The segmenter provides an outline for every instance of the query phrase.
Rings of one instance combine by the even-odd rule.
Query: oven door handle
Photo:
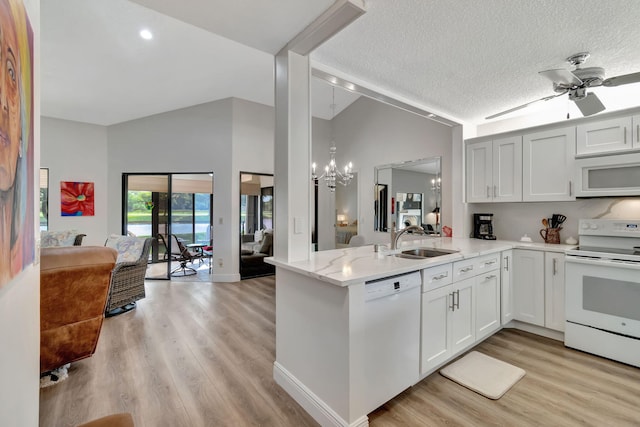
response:
[[[640,271],[640,262],[627,261],[604,259],[591,258],[567,255],[565,258],[566,262],[581,264],[603,266],[629,269],[636,270]]]

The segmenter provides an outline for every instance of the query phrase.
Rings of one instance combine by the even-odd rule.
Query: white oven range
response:
[[[565,345],[577,349],[632,365],[640,367],[640,220],[583,219],[579,221],[580,247],[566,252],[566,304]]]

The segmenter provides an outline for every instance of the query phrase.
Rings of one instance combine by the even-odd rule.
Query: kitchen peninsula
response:
[[[458,252],[426,259],[408,259],[374,252],[373,245],[312,253],[309,260],[288,263],[271,258],[266,261],[276,266],[276,360],[274,364],[274,379],[322,425],[368,426],[367,414],[400,392],[421,380],[457,355],[494,333],[501,328],[501,271],[506,270],[502,256],[514,248],[523,247],[530,250],[563,252],[569,246],[454,238],[426,238],[404,242],[394,253],[416,247],[453,250]],[[407,348],[396,348],[398,344],[371,343],[390,330],[383,306],[377,306],[381,319],[371,314],[367,288],[388,278],[398,286],[407,273],[418,272],[423,292],[416,291],[413,304],[404,310],[414,312],[415,325],[407,325],[415,345]],[[413,377],[401,389],[378,390],[386,386],[375,383],[376,372],[384,376],[384,370],[398,367],[374,364],[390,346],[392,351],[413,353],[407,358]],[[446,336],[459,327],[460,337]],[[438,325],[425,324],[426,319],[430,319]],[[431,295],[439,295],[439,299],[430,300]],[[450,319],[451,313],[463,317]],[[429,304],[429,311],[425,314],[425,304]],[[441,329],[429,331],[431,325]],[[442,350],[432,346],[442,344]],[[405,334],[402,328],[396,335]]]

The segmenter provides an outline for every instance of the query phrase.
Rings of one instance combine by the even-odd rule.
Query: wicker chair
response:
[[[118,259],[112,275],[111,283],[105,312],[107,317],[123,313],[135,308],[135,302],[145,297],[145,291],[144,282],[149,254],[153,238],[143,238],[127,236],[112,236],[105,242],[105,246],[112,247],[118,251]]]

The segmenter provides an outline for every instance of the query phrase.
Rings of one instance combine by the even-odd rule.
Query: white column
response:
[[[274,168],[275,210],[274,257],[289,262],[308,259],[311,251],[311,229],[309,221],[312,203],[310,187],[311,140],[310,87],[310,68],[309,57],[295,53],[286,48],[275,56],[275,145]]]
[[[312,204],[310,180],[311,176],[311,135],[310,80],[311,76],[309,54],[320,45],[365,13],[363,0],[338,0],[293,39],[275,56],[275,114],[276,118],[275,133],[274,184],[274,257],[279,260],[290,262],[309,259],[311,251],[311,227],[310,223]]]

